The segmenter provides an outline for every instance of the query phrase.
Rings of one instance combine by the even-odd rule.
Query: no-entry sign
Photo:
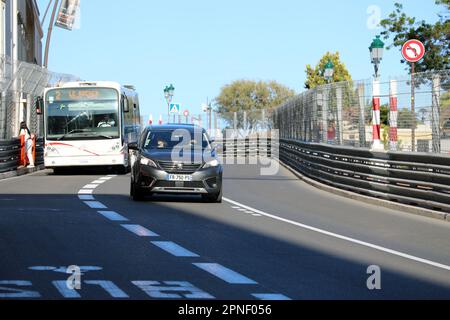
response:
[[[402,52],[404,59],[409,62],[414,63],[415,63],[419,61],[424,58],[425,52],[425,47],[423,43],[421,41],[417,40],[409,40],[403,45]]]

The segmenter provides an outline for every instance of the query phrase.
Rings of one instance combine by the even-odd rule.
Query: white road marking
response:
[[[173,242],[169,241],[152,241],[152,244],[169,253],[176,257],[198,257],[200,256],[184,248]]]
[[[192,285],[191,283],[183,281],[166,281],[162,283],[157,281],[132,281],[133,284],[145,292],[150,298],[159,299],[180,299],[184,298],[189,299],[215,299],[215,297],[204,291]]]
[[[159,237],[159,235],[149,230],[142,226],[138,225],[121,224],[123,225],[120,225],[129,231],[141,237]]]
[[[262,215],[258,214],[251,214],[255,217],[262,217]]]
[[[246,277],[238,273],[219,264],[213,263],[194,263],[195,266],[217,277],[230,284],[259,284],[253,280]]]
[[[96,184],[89,184],[85,186],[81,189],[95,189],[100,185]]]
[[[88,195],[92,194],[94,190],[90,189],[88,190],[82,189],[77,193],[80,195]]]
[[[117,177],[117,175],[108,175],[106,176],[112,178]]]
[[[95,281],[84,281],[85,284],[99,286],[104,290],[113,298],[125,299],[130,297],[126,294],[126,293],[114,284],[113,282],[109,281],[104,281],[99,280]]]
[[[104,177],[99,179],[100,180],[108,181],[114,178],[110,177]]]
[[[260,300],[271,301],[288,301],[293,300],[288,297],[284,295],[280,294],[252,294],[252,296]]]
[[[80,200],[88,201],[89,200],[95,200],[95,198],[91,195],[80,195],[78,196]]]
[[[96,201],[84,201],[84,203],[92,209],[106,209],[107,207],[100,202]]]
[[[240,207],[232,206],[232,209],[242,209]]]
[[[349,237],[327,231],[300,223],[287,219],[271,214],[267,213],[232,200],[225,198],[223,200],[233,205],[238,205],[242,207],[260,214],[266,217],[283,222],[308,230],[328,236],[356,244],[383,252],[417,262],[438,268],[445,270],[450,271],[450,266],[432,261],[411,255],[387,248],[362,241]]]
[[[91,183],[93,184],[99,184],[99,185],[104,183],[107,181],[105,180],[96,180]]]
[[[62,296],[67,299],[80,299],[81,297],[79,293],[75,290],[71,289],[68,288],[66,279],[62,281],[53,281],[52,283]]]
[[[33,291],[29,291],[19,288],[28,287],[32,287],[32,283],[28,281],[0,281],[0,298],[3,299],[9,298],[10,299],[24,299],[39,298],[42,296],[37,292]]]
[[[129,221],[128,219],[117,213],[113,211],[98,211],[98,213],[102,215],[106,218],[112,221],[117,221],[124,222]]]

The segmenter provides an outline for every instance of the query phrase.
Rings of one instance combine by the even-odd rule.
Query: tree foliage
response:
[[[443,15],[439,15],[440,20],[434,24],[428,23],[424,20],[420,21],[413,17],[408,16],[403,10],[403,5],[399,3],[395,3],[395,10],[385,19],[381,21],[380,25],[383,29],[382,34],[385,40],[391,39],[392,43],[386,49],[398,48],[400,52],[405,42],[411,39],[417,39],[423,42],[427,52],[424,58],[420,62],[416,63],[416,72],[420,72],[450,69],[450,48],[449,44],[450,36],[450,20]],[[447,13],[450,9],[450,0],[435,0],[436,4],[440,6],[444,6]],[[405,59],[400,62],[406,63]]]
[[[305,83],[305,89],[312,89],[318,86],[326,84],[327,82],[324,76],[325,65],[330,61],[334,64],[334,74],[333,78],[331,82],[351,81],[352,80],[351,76],[346,67],[344,63],[341,61],[339,52],[333,53],[327,52],[321,59],[317,65],[313,68],[309,63],[306,68],[307,79]]]

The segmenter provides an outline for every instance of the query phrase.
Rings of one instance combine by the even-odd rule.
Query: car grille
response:
[[[186,188],[203,188],[205,187],[203,183],[204,182],[199,181],[187,182],[181,182],[163,181],[158,181],[154,184],[153,188],[175,188],[179,187]]]
[[[183,163],[181,167],[179,165],[180,163],[168,161],[159,161],[158,163],[159,165],[164,171],[168,173],[179,174],[192,174],[198,170],[202,167],[202,164],[188,163]]]

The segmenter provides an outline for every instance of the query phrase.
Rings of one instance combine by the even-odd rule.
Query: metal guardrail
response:
[[[21,145],[20,139],[13,139],[11,140],[0,140],[0,173],[11,171],[15,170],[19,165],[20,161]]]
[[[21,161],[21,143],[20,139],[13,139],[9,140],[0,140],[0,173],[16,170],[20,165]],[[36,155],[35,164],[36,166],[44,164],[44,139],[39,137],[36,141]]]
[[[223,145],[223,151],[222,153],[225,158],[231,156],[236,158],[241,157],[258,157],[262,155],[269,157],[272,157],[273,143],[272,139],[247,138],[245,139],[229,139],[222,141],[217,141],[218,143]]]
[[[373,197],[445,212],[450,212],[450,156],[431,154],[396,152],[373,152],[367,149],[357,149],[348,147],[336,146],[282,139],[280,143],[280,160],[306,176],[313,179],[331,186]]]

